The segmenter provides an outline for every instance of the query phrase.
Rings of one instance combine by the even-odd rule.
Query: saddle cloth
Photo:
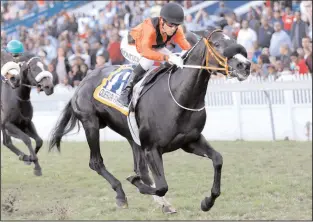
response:
[[[95,90],[93,94],[93,96],[96,100],[121,112],[122,114],[127,115],[129,111],[127,107],[125,107],[117,101],[117,100],[121,93],[123,88],[125,87],[127,83],[131,73],[132,73],[134,66],[130,65],[123,65],[118,68],[110,73],[107,77],[103,78],[102,82],[101,83]]]
[[[140,97],[143,90],[144,86],[148,86],[147,91],[159,78],[159,73],[169,67],[154,67],[149,70],[145,75],[134,87],[131,101],[128,108],[119,103],[118,99],[123,89],[127,83],[130,76],[132,72],[135,67],[134,65],[123,65],[118,68],[110,73],[107,77],[103,78],[101,83],[95,90],[93,94],[94,99],[104,104],[117,110],[123,114],[127,116],[127,120],[130,131],[135,142],[140,146],[139,133],[137,122],[135,118],[135,114],[134,109]],[[134,107],[130,113],[130,106]]]

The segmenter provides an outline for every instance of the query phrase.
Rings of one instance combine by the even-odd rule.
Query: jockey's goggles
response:
[[[176,27],[180,26],[179,25],[179,24],[170,23],[163,19],[165,24],[169,27],[171,28]]]

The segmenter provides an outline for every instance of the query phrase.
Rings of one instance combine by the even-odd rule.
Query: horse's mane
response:
[[[199,39],[203,37],[203,38],[207,38],[210,34],[211,33],[216,30],[216,28],[212,26],[208,26],[206,30],[194,31],[190,31],[186,32],[186,38],[189,43],[193,46],[197,43]]]
[[[212,32],[216,30],[216,28],[212,26],[208,26],[206,30],[196,31],[192,31],[192,33],[193,33],[200,37],[207,38]]]

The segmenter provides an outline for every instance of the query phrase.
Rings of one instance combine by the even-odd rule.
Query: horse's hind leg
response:
[[[8,131],[10,134],[16,138],[20,139],[25,143],[28,148],[30,152],[30,161],[34,162],[35,166],[34,170],[34,174],[37,176],[41,176],[42,174],[41,168],[39,164],[38,158],[35,153],[34,149],[32,147],[31,141],[28,135],[26,134],[21,130],[17,127],[11,123],[6,123],[5,127]],[[25,162],[24,158],[23,159]]]
[[[149,172],[144,153],[141,147],[134,142],[133,141],[129,141],[133,151],[134,167],[134,171],[140,178],[143,182],[145,184],[155,188],[155,184],[154,183],[149,175]],[[161,197],[160,197],[156,195],[152,195],[153,198],[156,203],[162,206],[162,209],[164,213],[175,213],[177,212],[175,208],[173,208],[171,204],[166,200],[165,196]]]
[[[114,177],[106,168],[103,162],[103,159],[100,152],[99,133],[99,122],[97,117],[89,115],[90,116],[84,117],[81,120],[81,121],[83,125],[85,132],[88,144],[90,148],[90,158],[89,167],[93,170],[94,170],[108,181],[112,187],[112,189],[116,191],[117,195],[116,198],[116,202],[119,207],[123,207],[124,208],[128,206],[126,197],[122,187],[121,182]]]
[[[209,197],[205,197],[205,198],[201,203],[201,209],[204,211],[209,211],[214,204],[214,203],[216,199],[220,194],[221,177],[221,173],[223,161],[221,154],[213,149],[202,135],[201,136],[198,141],[190,143],[183,147],[181,148],[185,151],[189,153],[192,153],[199,156],[211,158],[213,162],[214,172],[214,180],[213,185],[211,191],[211,196]]]
[[[33,122],[31,121],[26,131],[27,136],[28,135],[35,140],[36,144],[35,151],[36,155],[40,149],[41,148],[43,144],[43,140],[41,138],[38,134],[35,127]]]
[[[159,150],[157,146],[153,146],[155,147],[148,148],[144,151],[145,153],[145,160],[146,160],[154,179],[155,183],[155,187],[152,187],[147,185],[143,183],[137,175],[129,177],[126,179],[138,188],[140,193],[144,194],[155,195],[162,197],[165,195],[168,190],[168,186],[165,178],[163,164],[162,155]]]

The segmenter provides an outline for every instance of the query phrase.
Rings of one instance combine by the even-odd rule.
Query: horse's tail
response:
[[[71,101],[69,101],[69,102],[63,110],[57,123],[51,133],[51,137],[49,143],[49,152],[56,145],[59,152],[60,152],[60,144],[62,137],[74,129],[77,124],[78,120],[75,115],[73,109],[71,105]],[[78,133],[80,129],[80,126],[78,123]]]

